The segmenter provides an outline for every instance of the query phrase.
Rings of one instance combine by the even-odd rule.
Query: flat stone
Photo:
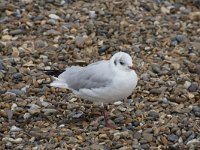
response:
[[[198,89],[198,83],[197,82],[193,82],[188,88],[188,91],[191,92],[196,92]]]
[[[133,136],[134,139],[138,139],[138,141],[141,137],[143,135],[139,132],[135,132]]]
[[[170,134],[169,136],[168,134],[168,140],[172,142],[177,142],[179,138],[178,136],[174,134]]]
[[[24,32],[24,30],[18,29],[10,31],[10,35],[14,35],[23,34]]]
[[[84,46],[85,38],[83,37],[76,37],[75,42],[76,46],[79,48],[83,48]]]
[[[151,111],[148,113],[148,117],[154,118],[155,119],[159,118],[159,113],[155,111]]]
[[[47,42],[43,40],[36,40],[35,43],[35,47],[38,48],[43,48],[47,46],[48,46]]]
[[[148,133],[144,132],[143,131],[142,137],[143,135],[143,138],[149,142],[151,142],[153,139],[153,134]]]
[[[57,110],[55,109],[50,109],[47,108],[42,110],[43,111],[45,115],[49,115],[57,112]]]
[[[55,19],[56,20],[60,19],[60,17],[58,15],[54,14],[49,14],[49,16],[51,19]]]

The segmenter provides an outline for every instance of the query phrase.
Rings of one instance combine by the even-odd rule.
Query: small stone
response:
[[[161,69],[161,66],[159,64],[155,64],[155,63],[151,65],[152,71],[155,73],[160,73]]]
[[[122,116],[120,116],[114,119],[115,124],[116,123],[123,123],[125,118]]]
[[[88,38],[85,38],[85,44],[88,46],[92,45],[93,42],[91,38],[90,37],[86,37]]]
[[[132,46],[134,47],[132,48],[135,53],[139,53],[141,50],[139,46],[137,44],[136,46]]]
[[[13,79],[17,81],[22,81],[22,77],[23,77],[22,73],[17,73],[13,74]]]
[[[165,92],[166,88],[167,87],[161,87],[157,88],[154,88],[150,90],[150,93],[155,94],[160,94],[164,92]]]
[[[114,105],[118,106],[122,104],[124,102],[120,101],[117,101],[113,103]]]
[[[151,142],[153,139],[153,134],[147,133],[144,132],[142,135],[144,139],[148,141],[149,142]]]
[[[24,92],[20,90],[16,89],[11,89],[13,90],[9,90],[8,92],[16,94],[16,96],[20,96],[24,94]]]
[[[13,74],[17,72],[17,69],[14,67],[9,67],[8,70],[9,73]]]
[[[101,139],[107,139],[108,138],[107,134],[100,134],[99,137]]]
[[[129,148],[126,146],[124,146],[118,149],[119,150],[127,150]]]
[[[162,6],[161,8],[161,12],[165,14],[170,14],[170,9],[167,8]]]
[[[90,11],[89,13],[89,17],[92,19],[94,19],[98,16],[97,15],[95,11]]]
[[[189,18],[194,21],[199,21],[200,19],[200,12],[192,12],[189,14]]]
[[[61,18],[57,15],[55,14],[54,14],[49,14],[49,18],[57,20]]]
[[[148,113],[148,117],[152,118],[153,119],[158,119],[159,117],[159,113],[155,111],[151,111]]]
[[[184,35],[179,35],[175,36],[173,39],[172,37],[172,41],[177,41],[179,43],[183,42],[187,42],[188,40],[188,38]]]
[[[132,126],[138,127],[140,124],[140,122],[138,121],[133,121],[132,124]]]
[[[168,141],[166,137],[165,136],[161,136],[160,138],[163,144],[166,145],[168,144]]]
[[[12,126],[10,130],[12,132],[17,132],[22,131],[22,129],[15,126]]]
[[[9,141],[12,143],[18,144],[22,142],[24,140],[21,138],[14,139],[12,138],[8,138],[8,142]]]
[[[149,144],[141,144],[141,148],[146,150],[149,149]]]
[[[172,63],[171,66],[174,70],[176,70],[180,68],[180,64],[178,63]]]
[[[111,46],[107,45],[105,45],[101,46],[101,47],[98,51],[100,54],[106,52],[109,48]]]
[[[17,107],[18,107],[16,103],[13,103],[11,107],[11,110],[14,111],[15,111]]]
[[[21,0],[23,4],[24,3],[29,4],[33,2],[33,0]]]
[[[23,116],[24,119],[27,119],[31,116],[30,113],[25,113]]]
[[[56,113],[58,111],[55,109],[44,109],[41,111],[43,111],[45,115],[50,115]]]
[[[196,117],[200,117],[200,105],[196,106],[193,106],[192,110]]]
[[[190,87],[191,83],[192,82],[186,81],[185,80],[184,87],[187,89]]]
[[[142,134],[141,133],[137,131],[137,132],[134,133],[133,137],[134,139],[138,139],[139,140],[141,138]]]
[[[0,70],[5,70],[5,68],[4,64],[0,61]]]
[[[16,35],[20,34],[25,33],[25,31],[20,29],[18,29],[10,31],[10,35]]]
[[[48,46],[47,42],[43,40],[36,40],[35,43],[35,47],[38,48],[43,48]]]
[[[92,144],[90,147],[90,149],[94,150],[98,150],[103,149],[103,146],[99,144]]]
[[[49,35],[50,37],[50,35],[54,36],[62,34],[60,32],[53,29],[49,29],[51,30],[47,30],[44,34],[45,35]]]
[[[116,108],[122,112],[125,112],[126,110],[126,108],[121,106],[119,106]]]
[[[196,68],[196,72],[199,76],[200,74],[200,65],[197,65]]]
[[[7,40],[5,41],[10,40],[13,38],[11,35],[10,35],[3,35],[2,38],[2,40]]]
[[[75,42],[76,46],[79,48],[83,48],[84,46],[85,38],[83,37],[76,37]]]
[[[198,89],[198,83],[196,82],[194,82],[189,86],[188,91],[191,92],[196,92]]]
[[[168,134],[168,140],[172,142],[177,142],[179,138],[178,136],[174,134],[170,134],[169,136]]]
[[[56,25],[56,23],[57,23],[55,19],[50,19],[46,22],[51,25]]]
[[[79,111],[77,112],[73,112],[69,113],[68,117],[75,118],[81,118],[81,115],[82,117],[84,113],[82,112],[84,111]]]
[[[48,102],[43,101],[41,102],[42,106],[46,107],[50,105],[50,103]]]

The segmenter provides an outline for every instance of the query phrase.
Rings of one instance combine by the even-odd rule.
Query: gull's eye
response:
[[[121,65],[125,65],[125,63],[121,61],[120,62]]]

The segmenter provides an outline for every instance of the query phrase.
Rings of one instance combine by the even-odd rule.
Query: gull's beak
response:
[[[138,71],[138,68],[134,65],[128,67],[133,70]]]

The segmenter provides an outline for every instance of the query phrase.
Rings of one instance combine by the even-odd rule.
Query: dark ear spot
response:
[[[114,59],[114,64],[117,65],[117,61],[115,60]]]

